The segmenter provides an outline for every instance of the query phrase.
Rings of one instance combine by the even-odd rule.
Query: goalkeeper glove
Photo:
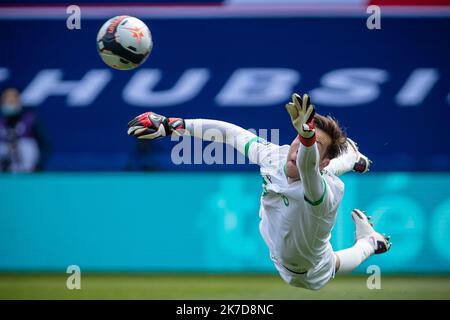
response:
[[[181,118],[168,118],[164,116],[151,112],[147,112],[138,116],[131,120],[128,124],[128,135],[137,137],[139,139],[157,139],[166,136],[170,135],[173,133],[180,135],[182,134],[185,128],[185,121]]]
[[[287,110],[290,115],[293,125],[297,131],[303,144],[312,145],[315,140],[315,134],[314,121],[315,109],[314,105],[310,104],[310,97],[306,94],[303,95],[303,99],[297,94],[292,94],[292,101],[285,106]]]

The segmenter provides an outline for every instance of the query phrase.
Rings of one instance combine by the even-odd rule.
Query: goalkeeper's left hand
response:
[[[297,131],[300,136],[305,139],[311,139],[315,134],[314,121],[315,109],[314,105],[310,104],[310,98],[307,94],[303,94],[303,100],[298,94],[294,93],[292,96],[292,101],[285,105],[287,110],[290,115],[293,125]]]
[[[128,124],[128,135],[137,137],[139,139],[155,139],[170,135],[173,133],[180,135],[182,134],[185,128],[185,121],[181,118],[168,118],[164,116],[151,112],[147,112],[138,116],[131,120]]]

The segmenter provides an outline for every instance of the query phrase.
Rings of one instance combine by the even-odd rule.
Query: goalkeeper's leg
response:
[[[355,244],[350,248],[335,252],[336,258],[336,271],[341,273],[350,272],[358,266],[369,257],[374,254],[384,253],[390,249],[391,245],[389,238],[375,231],[367,216],[361,210],[355,209],[352,212],[352,218],[355,223]]]
[[[347,147],[345,151],[338,157],[331,160],[329,165],[324,169],[338,176],[351,171],[362,173],[369,171],[371,163],[367,156],[359,152],[357,145],[354,141],[347,137]]]

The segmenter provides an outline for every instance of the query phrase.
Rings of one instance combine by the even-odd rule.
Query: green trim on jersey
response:
[[[260,138],[256,136],[256,137],[253,138],[248,141],[245,146],[245,157],[248,158],[248,154],[249,150],[251,144],[259,139]]]
[[[287,208],[289,205],[289,199],[287,198],[288,197],[282,194],[281,197],[282,198],[285,205]]]
[[[266,196],[268,192],[267,190],[267,186],[268,184],[263,175],[262,177],[262,182],[263,180],[262,188],[263,192],[262,193],[262,197]]]
[[[320,205],[323,201],[326,193],[326,183],[324,179],[322,178],[323,179],[324,189],[323,193],[320,199],[314,202],[310,201],[306,196],[305,194],[304,196],[304,200],[311,205],[314,206]]]

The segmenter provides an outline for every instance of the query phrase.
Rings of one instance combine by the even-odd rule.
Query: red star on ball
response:
[[[141,29],[145,28],[143,27],[139,27],[141,28],[136,27],[132,28],[123,28],[129,30],[132,32],[132,36],[137,39],[138,44],[139,44],[141,40],[144,36],[143,30],[142,32]]]

